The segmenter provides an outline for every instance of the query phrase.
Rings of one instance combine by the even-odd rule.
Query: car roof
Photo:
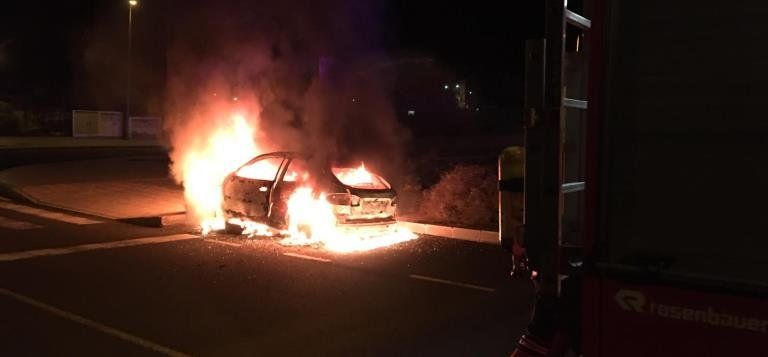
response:
[[[271,152],[265,153],[258,155],[251,160],[258,158],[272,156],[277,156],[287,158],[305,157],[305,156],[297,152],[285,151],[278,151],[274,152]]]
[[[268,157],[281,157],[287,159],[297,159],[312,160],[313,154],[291,151],[276,151],[274,152],[270,152],[259,155],[250,160],[251,161],[255,160],[259,158]],[[344,162],[337,162],[325,158],[325,166],[330,167],[334,165],[342,165],[339,167],[344,167],[346,166]]]

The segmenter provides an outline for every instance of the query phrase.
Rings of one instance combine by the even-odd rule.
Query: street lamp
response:
[[[129,126],[130,120],[130,101],[131,83],[132,45],[132,9],[139,4],[137,0],[128,0],[129,7],[128,18],[128,46],[127,67],[126,100],[126,109],[123,124],[123,136],[125,140],[130,138]]]

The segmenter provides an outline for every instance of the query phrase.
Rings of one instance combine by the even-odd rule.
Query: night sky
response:
[[[16,1],[14,6],[6,5],[0,26],[0,99],[21,107],[68,110],[73,106],[84,106],[101,109],[109,109],[120,104],[124,95],[121,84],[124,80],[126,49],[127,5],[122,1],[72,1],[50,2]],[[508,5],[492,3],[399,1],[375,2],[375,19],[362,19],[376,22],[374,45],[389,53],[415,53],[433,58],[478,90],[490,105],[506,108],[505,112],[515,112],[522,101],[523,50],[525,38],[536,37],[541,21],[537,1],[521,2],[517,10],[510,10]],[[137,94],[153,93],[152,98],[143,98],[144,110],[161,111],[166,69],[167,30],[174,17],[174,11],[185,11],[169,0],[144,0],[134,13],[134,80]]]

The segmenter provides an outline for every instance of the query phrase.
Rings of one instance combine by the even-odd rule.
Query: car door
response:
[[[276,179],[285,160],[283,156],[270,154],[257,157],[239,168],[226,178],[223,187],[223,210],[228,217],[242,217],[261,222],[266,220],[269,210],[270,195]]]
[[[295,157],[284,162],[285,169],[279,175],[278,179],[273,188],[270,198],[271,203],[269,217],[270,223],[278,227],[286,226],[287,222],[285,221],[287,208],[287,201],[296,188],[307,185],[310,177],[310,172],[309,167],[305,159]]]

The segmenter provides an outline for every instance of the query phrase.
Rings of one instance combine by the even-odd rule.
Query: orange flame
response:
[[[373,178],[370,172],[367,171],[363,163],[361,163],[360,167],[351,169],[343,169],[338,172],[337,176],[341,182],[347,185],[351,186],[368,185],[372,184]]]
[[[222,196],[222,184],[225,177],[245,162],[260,153],[254,139],[256,129],[248,123],[243,115],[236,114],[231,116],[225,125],[219,127],[205,140],[199,140],[196,145],[185,152],[180,162],[184,187],[184,193],[189,212],[199,223],[203,234],[224,228],[224,218],[221,210]]]
[[[270,181],[275,179],[275,175],[278,169],[278,168],[269,161],[258,161],[252,164],[244,166],[237,171],[236,175],[240,177],[248,178],[252,179]]]
[[[264,224],[251,221],[247,220],[243,220],[238,218],[229,218],[228,223],[239,226],[243,228],[242,234],[249,236],[259,236],[270,237],[274,235],[273,230],[268,226]]]
[[[384,231],[373,232],[368,234],[354,230],[346,231],[338,225],[334,210],[333,205],[326,200],[325,194],[321,193],[315,198],[311,187],[301,187],[292,194],[288,201],[288,215],[289,227],[287,232],[287,237],[280,241],[283,245],[300,245],[321,244],[327,249],[338,252],[344,252],[365,251],[395,244],[419,237],[403,227],[394,227]]]
[[[345,185],[358,188],[381,189],[385,189],[389,187],[381,178],[373,174],[366,169],[364,163],[361,162],[360,166],[356,168],[332,168],[332,171],[337,178]]]

